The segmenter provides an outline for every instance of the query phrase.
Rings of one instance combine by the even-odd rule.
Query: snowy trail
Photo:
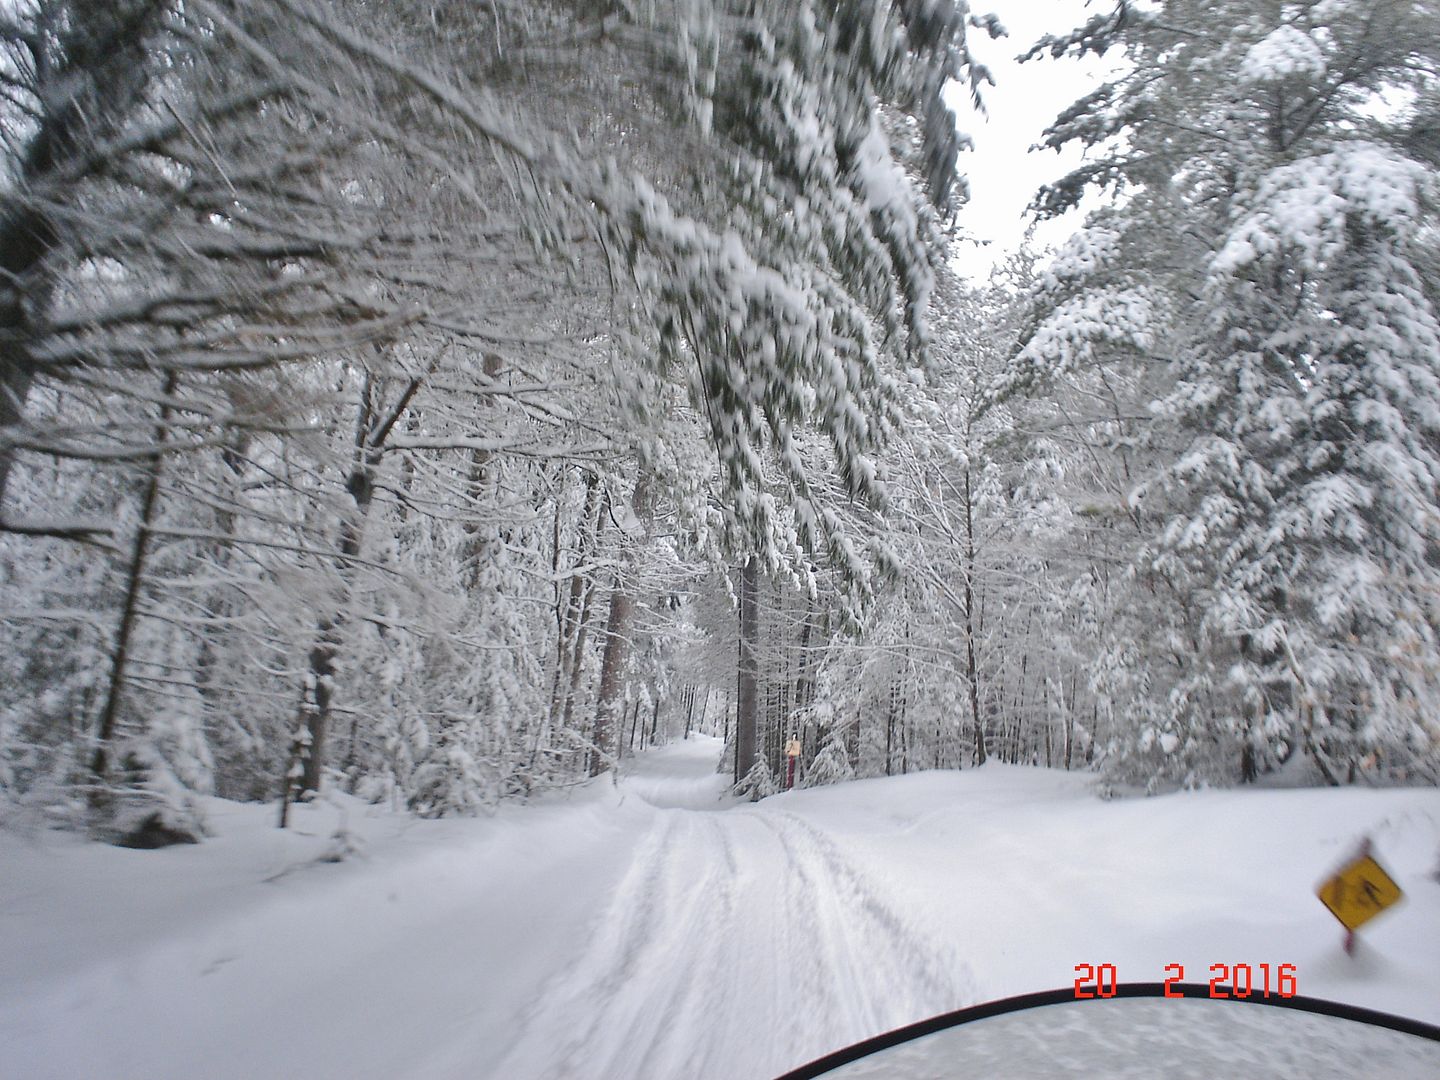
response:
[[[1210,963],[1297,964],[1301,992],[1440,1021],[1440,791],[1222,791],[1101,803],[1081,775],[1006,767],[875,779],[737,805],[714,770],[719,741],[698,738],[625,762],[625,775],[479,819],[424,822],[346,801],[297,809],[297,828],[279,834],[267,808],[214,803],[219,836],[196,848],[134,853],[54,836],[28,840],[0,831],[0,1080],[223,1080],[302,1075],[310,1080],[764,1080],[849,1042],[969,1003],[1071,984],[1075,963],[1114,964],[1125,981],[1157,981],[1173,961],[1202,983]],[[1313,885],[1361,835],[1370,835],[1408,898],[1365,933],[1359,955],[1347,959]],[[367,851],[336,866],[317,861],[342,814]]]
[[[594,940],[574,961],[555,974],[521,1013],[515,1042],[493,1071],[496,1076],[679,1078],[715,1075],[716,1062],[727,1061],[726,1076],[767,1077],[857,1038],[971,1001],[974,983],[958,956],[937,957],[934,943],[909,925],[821,831],[800,818],[758,806],[717,807],[712,744],[678,749],[644,762],[627,786],[660,811],[619,886],[594,924]],[[577,1020],[557,1046],[553,1020],[557,1014]]]

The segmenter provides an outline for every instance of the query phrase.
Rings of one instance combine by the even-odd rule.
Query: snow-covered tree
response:
[[[866,547],[846,535],[845,502],[878,499],[871,455],[894,416],[888,365],[924,349],[931,214],[950,199],[957,137],[940,90],[966,67],[963,5],[778,0],[757,4],[580,5],[540,0],[496,4],[198,0],[107,5],[50,0],[20,5],[4,17],[6,325],[0,432],[7,683],[0,707],[0,778],[27,791],[42,773],[99,793],[146,788],[145,775],[248,796],[315,791],[332,769],[356,790],[390,791],[426,814],[467,808],[576,773],[596,741],[610,753],[626,688],[657,568],[693,558],[699,575],[734,557],[796,572],[813,559],[863,580]],[[682,540],[659,544],[616,521],[641,486]]]
[[[1299,750],[1327,782],[1435,771],[1437,743],[1432,717],[1440,655],[1436,639],[1437,420],[1440,416],[1440,322],[1425,277],[1437,189],[1423,156],[1424,105],[1440,56],[1440,12],[1426,2],[1323,0],[1314,3],[1120,4],[1073,34],[1040,43],[1035,52],[1125,49],[1125,73],[1065,111],[1047,136],[1053,146],[1077,140],[1091,148],[1090,162],[1040,195],[1040,212],[1057,213],[1097,184],[1124,194],[1116,207],[1097,214],[1050,275],[1037,320],[1013,372],[1014,383],[1121,374],[1126,409],[1154,402],[1144,433],[1156,466],[1131,484],[1127,506],[1145,538],[1133,564],[1131,613],[1108,651],[1130,675],[1107,663],[1110,703],[1132,726],[1118,756],[1179,777],[1249,779]]]

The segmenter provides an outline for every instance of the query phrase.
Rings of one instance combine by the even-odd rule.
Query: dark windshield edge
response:
[[[1130,998],[1180,997],[1232,1002],[1238,1005],[1265,1005],[1337,1017],[1440,1041],[1440,1026],[1409,1018],[1344,1003],[1297,995],[1290,997],[1252,993],[1247,997],[1236,997],[1231,986],[1187,983],[1144,982],[1116,984],[1114,993],[1102,998],[1077,998],[1073,987],[1037,992],[996,1000],[946,1013],[867,1039],[826,1055],[786,1073],[776,1080],[811,1080],[841,1066],[902,1043],[969,1022],[1044,1006]]]

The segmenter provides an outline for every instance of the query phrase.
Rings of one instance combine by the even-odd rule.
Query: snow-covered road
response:
[[[555,971],[523,1012],[516,1038],[494,1076],[652,1077],[767,1076],[850,1041],[973,1000],[973,984],[963,958],[907,921],[876,881],[855,867],[831,838],[803,818],[766,806],[721,806],[714,768],[715,746],[707,740],[651,755],[632,772],[627,789],[657,810],[616,890],[604,901],[592,937],[573,959]]]
[[[1161,980],[1172,962],[1203,983],[1212,963],[1297,964],[1300,991],[1440,1021],[1440,886],[1430,877],[1440,843],[1440,793],[1430,790],[1212,792],[1103,803],[1081,775],[1003,767],[865,781],[739,805],[723,797],[716,740],[696,739],[626,762],[625,776],[476,821],[421,822],[346,800],[299,809],[294,831],[274,831],[268,809],[213,802],[217,837],[197,848],[131,853],[43,833],[27,841],[0,832],[0,1077],[139,1080],[267,1077],[661,1080],[764,1079],[849,1042],[949,1009],[1018,992],[1071,985],[1075,963],[1115,964],[1123,981]],[[1406,904],[1377,922],[1353,960],[1340,953],[1338,930],[1313,895],[1313,883],[1365,832],[1408,894]],[[340,864],[317,862],[342,814],[365,852]]]

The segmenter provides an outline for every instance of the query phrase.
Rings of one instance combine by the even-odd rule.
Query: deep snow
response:
[[[1440,1022],[1440,793],[1436,789],[1206,792],[1100,802],[1085,775],[1001,766],[864,781],[738,805],[722,796],[717,740],[698,738],[626,762],[625,776],[476,820],[422,822],[343,798],[298,810],[294,831],[273,829],[273,808],[210,802],[215,837],[201,846],[137,853],[55,834],[0,833],[0,1076],[138,1080],[289,1076],[351,1078],[595,1077],[622,1080],[770,1076],[865,1036],[977,1001],[1072,984],[1076,963],[1115,964],[1123,981],[1161,981],[1168,963],[1184,963],[1187,981],[1207,982],[1211,963],[1296,964],[1300,992]],[[1355,958],[1342,954],[1340,929],[1314,895],[1314,885],[1366,834],[1408,898],[1365,931]],[[342,818],[363,849],[340,864],[320,862]]]

